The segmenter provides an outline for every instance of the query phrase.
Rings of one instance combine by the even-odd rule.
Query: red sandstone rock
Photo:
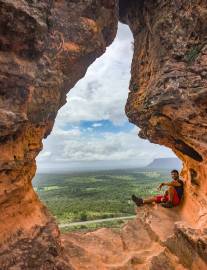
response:
[[[176,210],[145,209],[145,216],[129,223],[119,232],[103,229],[87,234],[70,234],[62,237],[63,241],[61,246],[59,231],[53,219],[39,200],[32,188],[31,182],[36,170],[35,159],[42,147],[42,139],[47,137],[51,130],[58,110],[65,102],[66,94],[85,73],[87,68],[96,58],[102,54],[115,37],[118,17],[118,1],[114,0],[45,1],[23,0],[0,0],[0,181],[0,270],[38,269],[89,269],[93,270],[116,269],[143,269],[160,270],[183,269],[202,270],[206,269],[207,251],[207,199],[206,162],[207,148],[206,144],[207,50],[207,5],[206,0],[182,1],[147,0],[133,1],[120,0],[119,18],[130,26],[135,39],[130,92],[126,107],[126,113],[130,121],[141,127],[140,136],[154,142],[171,148],[183,161],[184,167],[182,173],[186,181],[185,188],[185,199],[183,205]]]
[[[126,107],[126,113],[130,121],[134,123],[140,127],[140,136],[148,139],[152,142],[164,145],[171,148],[183,162],[184,167],[182,173],[183,176],[186,181],[186,194],[184,204],[182,210],[182,215],[189,219],[189,209],[191,209],[191,218],[194,222],[195,226],[199,226],[199,216],[203,216],[207,214],[207,185],[205,180],[206,176],[206,133],[207,129],[206,120],[207,113],[206,108],[207,88],[207,78],[205,72],[207,65],[207,46],[206,42],[207,34],[207,1],[184,1],[169,1],[168,4],[163,4],[162,1],[143,1],[143,5],[133,3],[128,5],[126,15],[121,18],[129,24],[134,35],[134,54],[132,66],[132,75],[130,85],[130,91]],[[139,11],[136,22],[133,18],[135,8]]]
[[[176,248],[184,243],[185,237],[179,238],[174,235],[174,222],[181,220],[176,210],[170,211],[160,207],[154,209],[150,207],[140,207],[137,211],[137,218],[127,223],[120,229],[113,230],[104,228],[93,232],[85,233],[71,233],[62,236],[64,246],[71,264],[74,268],[83,270],[90,269],[117,270],[127,270],[131,269],[136,270],[158,270],[156,269],[169,270],[173,269],[180,270],[189,269],[190,261],[188,262],[188,256],[184,257],[180,256],[176,256]],[[194,265],[191,269],[205,269],[203,268],[197,268],[194,266],[200,267],[206,266],[204,262],[203,262],[198,259],[194,261]],[[185,243],[185,250],[179,249],[180,252],[191,255],[192,250],[189,244]],[[171,247],[175,250],[171,251]],[[176,243],[172,241],[177,241]]]
[[[113,40],[116,34],[118,15],[117,1],[87,1],[83,0],[77,1],[50,1],[16,0],[18,1],[2,0],[0,4],[0,132],[0,236],[0,270],[13,269],[73,269],[67,264],[63,263],[62,254],[57,226],[44,207],[33,190],[31,182],[36,170],[35,159],[42,148],[42,140],[50,133],[58,110],[66,101],[66,94],[85,73],[89,65],[104,52],[106,48]]]

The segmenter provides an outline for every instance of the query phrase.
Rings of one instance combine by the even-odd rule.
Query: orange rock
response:
[[[206,36],[207,6],[206,1],[191,1],[187,0],[175,1],[127,1],[123,0],[81,1],[16,1],[4,0],[0,5],[0,146],[0,269],[5,270],[32,269],[36,270],[57,269],[123,270],[138,269],[164,270],[179,269],[205,270],[207,261],[207,164],[206,128],[207,84],[207,53]],[[129,95],[126,106],[126,113],[130,121],[140,127],[140,137],[171,148],[183,162],[182,176],[185,180],[185,200],[178,209],[143,208],[138,210],[138,218],[124,226],[120,232],[107,229],[102,229],[95,232],[84,234],[77,233],[60,236],[58,228],[54,220],[39,200],[32,187],[31,182],[36,170],[35,159],[42,148],[42,139],[47,137],[51,132],[58,109],[66,102],[66,94],[85,73],[89,65],[102,54],[115,37],[118,21],[118,11],[121,20],[129,25],[134,35],[134,53]]]
[[[118,19],[117,6],[106,7],[99,0],[92,5],[87,1],[13,1],[5,0],[0,5],[0,85],[0,210],[0,270],[15,269],[35,269],[39,270],[54,269],[72,269],[69,262],[65,262],[60,239],[59,230],[55,222],[38,198],[32,187],[31,182],[36,170],[35,159],[42,148],[42,139],[47,137],[51,132],[58,109],[66,102],[66,94],[85,73],[89,65],[104,52],[106,47],[112,42],[116,34]],[[83,14],[90,16],[96,13],[96,20],[88,17],[83,20]],[[106,38],[102,33],[103,29],[109,34]]]

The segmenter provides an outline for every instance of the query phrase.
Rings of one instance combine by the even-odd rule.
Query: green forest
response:
[[[137,169],[131,170],[119,170],[78,173],[56,174],[38,174],[33,181],[34,188],[40,198],[56,218],[59,223],[63,223],[101,219],[134,215],[135,211],[134,205],[131,199],[131,195],[134,194],[144,197],[154,195],[158,193],[157,187],[162,180],[169,180],[169,171],[163,171]]]

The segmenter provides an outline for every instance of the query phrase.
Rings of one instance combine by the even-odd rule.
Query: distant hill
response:
[[[147,168],[156,169],[176,169],[180,170],[182,167],[182,162],[177,158],[157,158],[153,160],[150,164],[146,166]]]

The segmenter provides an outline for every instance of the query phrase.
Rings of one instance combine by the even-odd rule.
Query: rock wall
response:
[[[118,0],[84,0],[72,1],[0,0],[0,163],[0,246],[0,269],[74,269],[68,261],[79,253],[66,244],[64,251],[60,241],[59,231],[53,219],[39,200],[32,188],[31,182],[36,170],[35,159],[42,147],[42,139],[47,137],[51,131],[58,110],[65,102],[66,94],[85,73],[88,66],[105,51],[106,47],[113,41],[117,30],[118,12],[120,20],[130,26],[134,36],[134,53],[129,97],[126,106],[126,113],[130,121],[140,127],[140,136],[154,142],[171,148],[184,162],[182,174],[186,181],[185,190],[185,198],[182,207],[178,209],[178,219],[187,223],[176,227],[173,237],[158,242],[161,247],[166,246],[171,263],[164,269],[187,269],[178,268],[180,264],[189,269],[198,269],[188,259],[182,260],[184,256],[190,257],[196,256],[200,269],[205,269],[204,263],[207,257],[207,241],[206,237],[207,219],[207,157],[206,133],[207,93],[207,0],[138,0],[120,0],[118,10]],[[144,268],[141,262],[138,266],[117,265],[111,266],[105,269],[157,269],[155,261],[160,268],[166,256],[162,254],[154,258],[153,268],[149,265]],[[159,241],[151,235],[159,229],[160,220],[155,219],[155,230],[150,231],[151,241]],[[129,231],[140,227],[129,226]],[[175,220],[173,217],[170,224],[174,225]],[[148,225],[143,226],[148,231]],[[148,221],[143,219],[144,225]]]
[[[34,269],[53,269],[51,265],[62,265],[61,252],[58,229],[53,219],[39,200],[33,190],[31,182],[36,170],[35,159],[42,148],[42,139],[47,137],[51,130],[58,110],[66,101],[66,94],[85,73],[89,65],[104,52],[106,47],[112,42],[116,34],[118,17],[118,8],[116,0],[104,0],[100,1],[86,0],[72,1],[62,0],[58,1],[48,0],[43,1],[29,0],[0,0],[0,135],[0,247],[0,269]]]
[[[121,20],[129,24],[134,36],[134,54],[132,66],[132,75],[130,85],[130,92],[126,106],[126,113],[130,121],[140,127],[139,136],[152,142],[164,145],[172,149],[183,162],[183,167],[182,175],[186,181],[186,194],[182,212],[187,217],[191,208],[189,219],[198,225],[197,220],[202,216],[203,221],[207,222],[207,183],[206,179],[207,169],[207,139],[206,135],[207,127],[207,9],[207,1],[148,1],[129,1],[128,6],[125,1],[121,1]]]
[[[97,269],[106,270],[193,270],[205,270],[207,265],[206,258],[206,235],[202,236],[199,231],[190,227],[181,221],[178,209],[169,210],[157,205],[155,207],[149,206],[141,207],[137,209],[137,215],[136,219],[129,221],[119,229],[111,229],[103,228],[96,231],[85,233],[78,232],[62,235],[64,245],[67,252],[67,256],[71,264],[74,269],[81,270],[93,270]]]

